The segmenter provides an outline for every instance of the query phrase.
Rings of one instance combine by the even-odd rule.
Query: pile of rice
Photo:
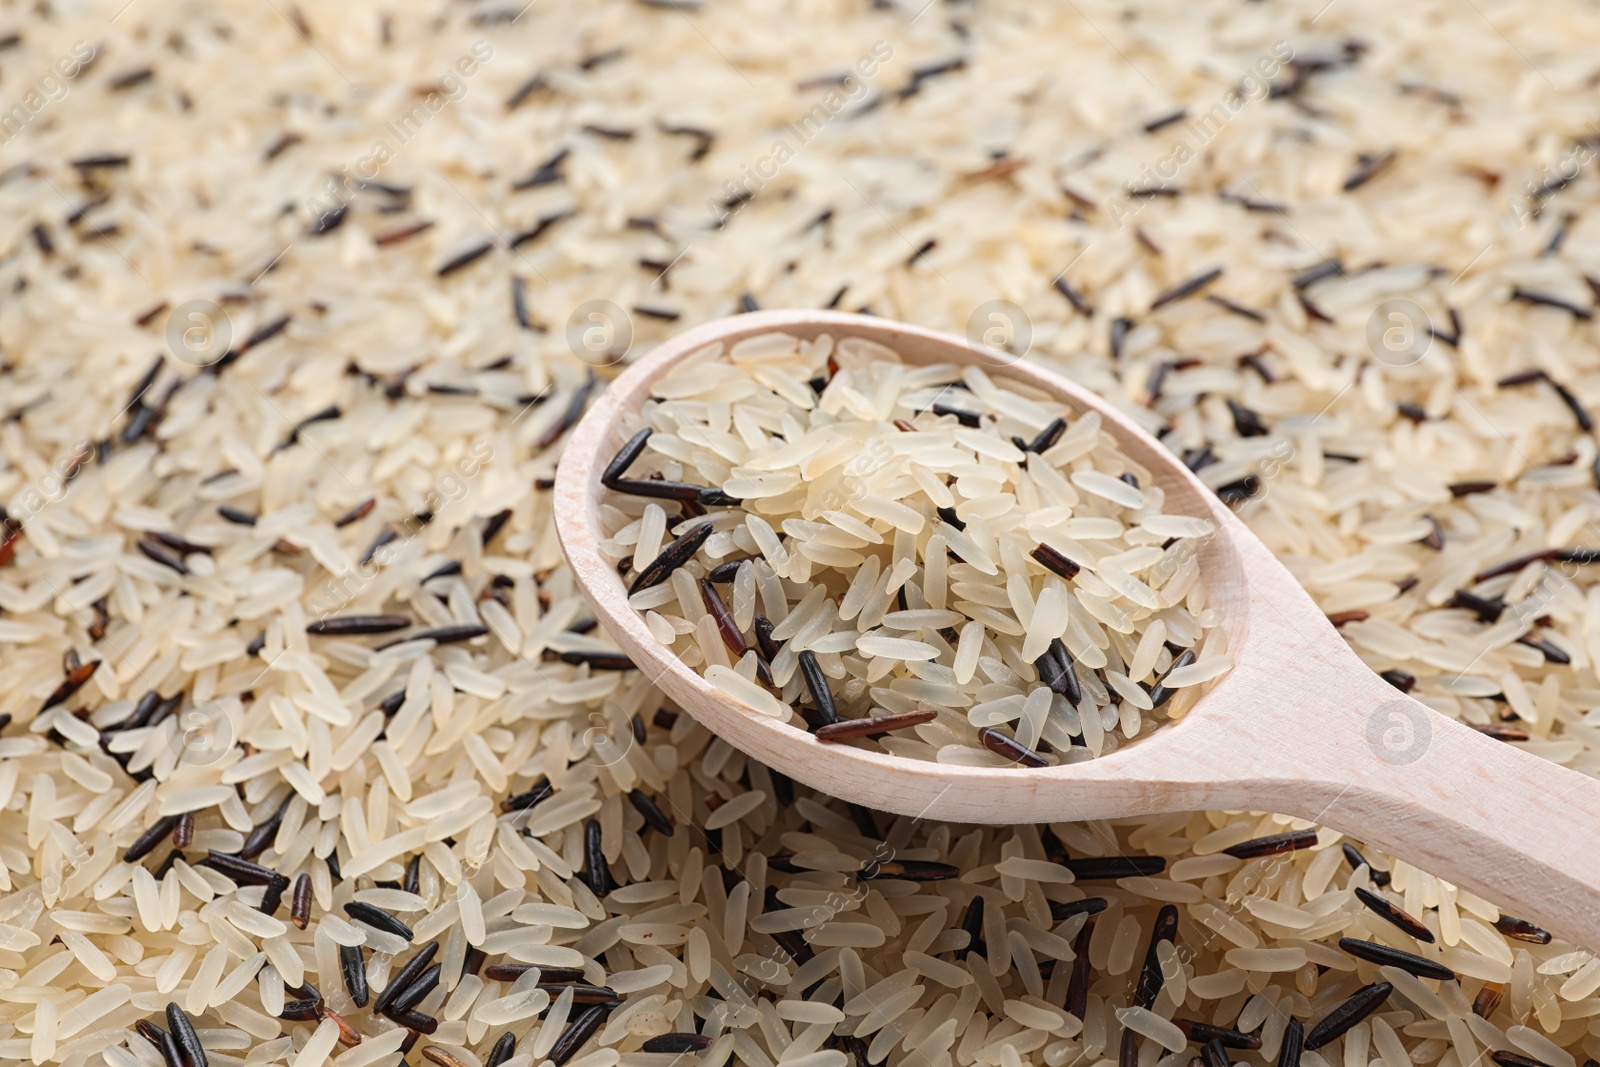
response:
[[[809,342],[770,332],[693,353],[654,385],[650,401],[625,421],[626,441],[601,478],[611,491],[601,509],[603,551],[626,572],[630,598],[654,636],[718,688],[751,710],[793,723],[799,702],[804,723],[823,740],[848,739],[910,758],[982,766],[1041,766],[1095,758],[1188,709],[1206,683],[1231,667],[1217,608],[1207,609],[1195,546],[1215,530],[1210,520],[1164,512],[1165,492],[1101,430],[1101,421],[974,364],[906,366],[894,350],[863,338],[825,334]]]
[[[456,4],[434,6],[115,2],[0,7],[0,498],[9,513],[0,564],[0,1014],[0,1061],[75,1064],[389,1064],[542,1064],[648,1067],[693,1049],[698,1063],[1184,1067],[1201,1048],[1208,1064],[1573,1067],[1600,1052],[1600,961],[1403,862],[1281,817],[1223,812],[1040,827],[966,827],[872,814],[796,788],[671,711],[588,622],[551,530],[548,484],[567,428],[623,358],[688,324],[753,306],[841,306],[961,332],[1003,301],[1014,347],[1114,398],[1240,508],[1374,668],[1440,711],[1580,772],[1600,770],[1600,598],[1592,404],[1600,397],[1592,320],[1600,263],[1590,88],[1600,12],[1572,2],[1266,4],[947,2]]]

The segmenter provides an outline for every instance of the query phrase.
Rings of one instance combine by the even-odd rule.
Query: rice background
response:
[[[1312,1025],[1378,972],[1332,947],[1345,934],[1433,954],[1463,979],[1404,982],[1380,1013],[1302,1062],[1470,1067],[1494,1051],[1570,1067],[1599,1051],[1600,965],[1587,952],[1502,937],[1494,907],[1383,856],[1397,900],[1438,934],[1422,947],[1362,909],[1334,833],[1287,857],[1229,857],[1223,849],[1290,826],[1270,816],[1212,813],[1110,823],[977,830],[866,814],[786,787],[683,719],[634,743],[627,718],[658,707],[648,682],[546,659],[602,640],[562,632],[586,615],[560,562],[545,492],[565,422],[619,360],[690,324],[750,306],[837,306],[998,339],[1118,400],[1198,462],[1209,485],[1253,487],[1243,511],[1376,669],[1406,672],[1424,702],[1578,770],[1600,767],[1600,596],[1591,566],[1540,562],[1473,584],[1480,570],[1530,551],[1600,546],[1593,439],[1575,411],[1596,397],[1593,99],[1600,14],[1571,3],[1050,4],[956,3],[293,5],[287,2],[0,5],[0,494],[14,531],[0,560],[0,854],[0,1061],[160,1063],[131,1027],[176,999],[193,1015],[212,1064],[393,1062],[399,1041],[341,990],[332,937],[364,938],[374,991],[410,953],[337,917],[358,890],[443,942],[447,976],[487,937],[547,966],[577,957],[628,1000],[572,1064],[669,1063],[639,1048],[649,1035],[700,1029],[717,1039],[705,1062],[1090,1064],[1117,1058],[1123,1025],[1171,1036],[1127,1009],[1160,902],[1179,905],[1178,948],[1149,949],[1168,976],[1155,1012],[1262,1031],[1263,1047],[1232,1058],[1275,1063],[1290,1016]],[[310,930],[250,917],[261,891],[179,860],[161,884],[119,857],[159,817],[200,809],[186,861],[232,850],[282,806],[288,813],[262,860],[315,886]],[[476,1066],[508,1029],[532,1065],[553,1052],[566,1012],[506,980],[449,977],[422,1005],[441,1019],[432,1054]],[[427,627],[484,622],[474,642],[373,654],[370,641],[306,637],[318,617],[400,609]],[[334,1024],[270,1018],[302,973],[369,1038],[341,1054]],[[1074,858],[1163,855],[1163,875],[1069,885],[1059,843]],[[870,861],[951,863],[961,877],[935,882],[850,877]],[[101,735],[151,690],[186,699],[161,725]],[[1093,985],[1069,989],[1085,894],[1110,901],[1082,942]],[[632,892],[594,893],[585,821]],[[497,822],[498,802],[548,775],[556,797]],[[417,907],[377,888],[422,854]],[[191,542],[182,574],[145,548],[149,531]],[[681,828],[663,837],[623,797],[637,786]],[[100,666],[53,708],[67,652]],[[1130,1053],[1142,1067],[1188,1062],[1147,1035]],[[1152,311],[1158,294],[1219,266],[1206,289]],[[1227,399],[1258,412],[1268,432],[1244,436]],[[815,929],[805,952],[774,942],[788,924]],[[263,516],[254,528],[221,520],[218,504]],[[963,955],[975,897],[983,946]],[[509,507],[509,522],[485,549],[484,523]],[[387,528],[395,532],[377,565],[362,559]],[[375,703],[407,693],[387,727]],[[155,775],[138,788],[112,756]],[[1450,607],[1462,587],[1490,606]],[[1532,368],[1549,379],[1495,386]]]

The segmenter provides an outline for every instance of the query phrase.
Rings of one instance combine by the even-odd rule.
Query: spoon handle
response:
[[[1362,664],[1305,593],[1258,541],[1240,545],[1251,573],[1249,652],[1217,691],[1217,709],[1192,724],[1205,749],[1243,754],[1238,772],[1224,775],[1217,807],[1278,811],[1333,827],[1369,843],[1593,950],[1600,944],[1600,781],[1479,733],[1401,693]]]

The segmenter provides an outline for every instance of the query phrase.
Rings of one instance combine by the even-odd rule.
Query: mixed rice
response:
[[[655,637],[739,704],[787,723],[799,718],[823,741],[856,740],[905,757],[977,766],[1043,766],[1094,758],[1185,712],[1206,683],[1231,667],[1216,609],[1207,609],[1195,545],[1215,531],[1208,519],[1164,512],[1165,492],[1101,430],[1101,421],[976,365],[905,365],[894,350],[864,338],[824,334],[806,343],[780,331],[696,351],[659,380],[601,479],[610,492],[600,518],[610,534],[600,546],[629,578],[629,599]]]
[[[607,1067],[693,1062],[767,1067],[1274,1064],[1316,1067],[1574,1067],[1600,1053],[1600,959],[1394,857],[1275,815],[1215,812],[1081,824],[976,828],[879,815],[796,788],[675,713],[589,622],[553,536],[548,487],[566,432],[620,362],[684,325],[757,305],[858,309],[961,333],[1001,304],[1012,348],[1113,398],[1235,505],[1378,672],[1443,713],[1579,772],[1600,771],[1600,509],[1590,408],[1600,393],[1592,323],[1600,263],[1590,88],[1600,12],[1565,0],[1306,4],[855,2],[373,5],[68,3],[0,7],[0,715],[0,1062],[115,1065],[398,1064]]]

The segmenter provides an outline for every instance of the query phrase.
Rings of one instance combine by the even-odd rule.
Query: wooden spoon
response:
[[[575,429],[559,467],[555,488],[557,532],[575,574],[601,622],[637,666],[696,719],[753,757],[825,793],[877,809],[934,819],[976,823],[1077,821],[1195,810],[1272,811],[1323,824],[1368,842],[1592,949],[1600,945],[1600,782],[1485,736],[1410,699],[1366,667],[1271,551],[1170,452],[1105,399],[1026,362],[973,347],[961,339],[874,317],[814,311],[768,311],[721,319],[690,330],[655,349],[617,378]],[[1168,510],[1208,518],[1219,530],[1199,550],[1208,604],[1222,609],[1236,665],[1179,720],[1103,758],[1062,767],[993,769],[922,762],[825,741],[733,702],[656,641],[628,600],[623,579],[599,551],[599,473],[621,445],[621,418],[644,403],[657,379],[704,346],[780,330],[808,339],[823,333],[868,338],[895,349],[907,363],[974,363],[1058,398],[1074,409],[1099,412],[1106,432],[1165,489]]]

